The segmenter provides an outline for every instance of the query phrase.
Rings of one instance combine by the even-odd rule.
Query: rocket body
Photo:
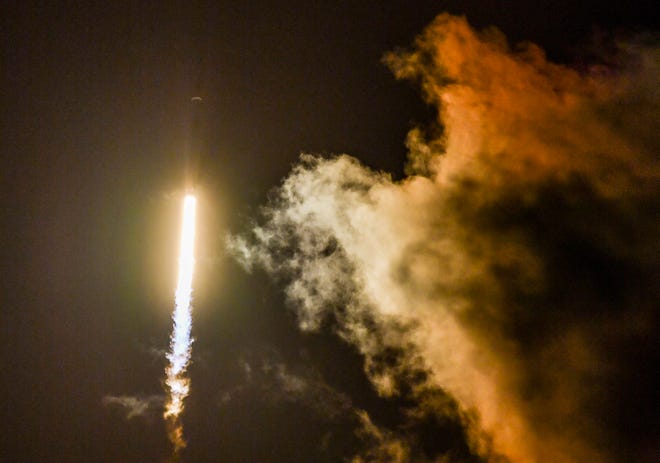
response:
[[[190,100],[189,107],[189,115],[187,133],[187,139],[184,158],[185,186],[186,192],[193,192],[199,181],[199,172],[204,150],[205,130],[203,112],[203,101],[201,97],[197,96],[193,96]]]
[[[195,96],[190,99],[186,139],[184,147],[184,185],[186,193],[183,200],[183,207],[180,248],[179,253],[179,268],[173,316],[173,328],[170,338],[170,344],[167,356],[168,364],[165,370],[165,387],[167,395],[163,416],[166,420],[169,438],[173,446],[173,461],[178,461],[178,455],[186,445],[181,418],[184,408],[184,402],[190,391],[190,380],[187,371],[190,362],[193,339],[191,335],[192,323],[192,303],[194,264],[194,253],[196,210],[197,199],[194,191],[198,185],[201,160],[204,149],[202,143],[205,138],[203,132],[202,97]]]

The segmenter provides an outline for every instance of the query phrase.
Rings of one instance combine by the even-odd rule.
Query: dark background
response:
[[[120,410],[102,405],[104,395],[162,395],[163,360],[157,351],[166,348],[170,329],[184,159],[182,154],[190,140],[189,97],[199,94],[204,98],[204,151],[198,179],[201,202],[194,322],[193,385],[183,422],[189,443],[185,461],[270,462],[347,460],[359,446],[347,416],[328,419],[307,404],[247,383],[243,364],[282,364],[303,376],[314,374],[352,402],[385,420],[396,418],[396,404],[378,399],[365,378],[358,354],[327,333],[301,334],[277,287],[260,275],[246,275],[223,251],[224,233],[239,230],[291,167],[301,152],[352,154],[370,166],[402,176],[405,134],[413,125],[428,123],[435,115],[410,84],[396,81],[380,60],[384,52],[406,45],[441,11],[466,15],[473,27],[498,26],[512,43],[528,39],[541,45],[552,59],[580,64],[596,31],[626,32],[658,27],[655,2],[484,1],[267,1],[152,4],[145,2],[5,2],[0,16],[2,23],[1,225],[0,252],[2,266],[0,320],[0,460],[22,462],[162,462],[170,451],[158,412],[126,421]]]

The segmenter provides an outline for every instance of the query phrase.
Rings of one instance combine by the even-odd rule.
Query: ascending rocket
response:
[[[185,151],[185,164],[184,168],[185,176],[185,190],[190,193],[198,186],[199,176],[199,171],[204,148],[203,143],[204,138],[203,111],[203,99],[199,96],[194,96],[190,99],[189,120],[187,134],[187,141]]]

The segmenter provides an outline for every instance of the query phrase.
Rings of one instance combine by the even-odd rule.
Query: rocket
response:
[[[193,192],[198,185],[199,179],[199,171],[204,149],[204,137],[203,99],[199,96],[194,96],[190,98],[189,107],[189,114],[187,132],[187,139],[184,152],[185,192]]]

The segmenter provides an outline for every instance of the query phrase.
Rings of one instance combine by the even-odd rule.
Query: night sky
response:
[[[186,148],[201,145],[197,186],[200,201],[194,300],[192,384],[182,421],[188,446],[180,457],[185,462],[366,462],[427,463],[439,461],[528,463],[560,460],[538,458],[539,446],[526,457],[496,443],[492,450],[474,445],[481,402],[463,397],[432,372],[437,366],[412,333],[427,315],[384,321],[353,300],[365,281],[350,245],[337,230],[310,256],[306,221],[277,222],[272,211],[292,209],[291,199],[277,189],[305,152],[332,159],[334,154],[350,154],[364,166],[336,164],[362,188],[394,184],[408,175],[406,133],[419,126],[428,139],[444,139],[434,96],[421,90],[426,74],[411,76],[384,54],[407,48],[442,11],[465,17],[476,31],[495,25],[512,44],[530,40],[544,49],[549,60],[607,77],[627,61],[609,57],[614,39],[632,40],[646,48],[659,24],[655,2],[481,1],[315,1],[181,2],[150,6],[145,2],[7,2],[2,8],[1,235],[0,462],[166,462],[171,453],[162,415],[164,355],[170,335]],[[660,442],[656,390],[658,274],[657,213],[657,107],[639,114],[630,143],[648,155],[635,165],[636,193],[631,196],[613,187],[602,195],[588,173],[598,168],[585,161],[561,178],[533,178],[534,208],[514,186],[485,201],[468,186],[437,202],[465,230],[491,230],[487,240],[471,240],[476,234],[457,232],[446,239],[463,244],[473,262],[487,262],[494,235],[523,244],[544,269],[543,290],[524,292],[514,264],[489,271],[501,289],[495,301],[461,279],[461,301],[486,301],[483,313],[468,309],[457,318],[468,334],[516,379],[517,397],[529,398],[545,388],[586,395],[573,413],[590,418],[569,438],[586,444],[564,459],[572,463],[595,448],[600,462],[659,460]],[[296,280],[309,291],[317,266],[297,265],[337,255],[328,265],[345,265],[336,295],[296,294]],[[563,354],[544,351],[561,330],[565,348],[587,366],[565,383],[566,369],[555,375],[534,373]],[[514,407],[533,428],[532,436],[553,439],[573,412],[545,417],[536,406]],[[191,140],[190,97],[204,97],[200,140]],[[334,166],[309,160],[292,182],[329,175]],[[226,247],[227,236],[252,242],[252,265]],[[407,221],[405,209],[426,208],[428,202],[405,203],[386,222]],[[415,280],[415,266],[393,266],[398,282]],[[452,279],[444,279],[427,291],[446,301]],[[286,246],[254,236],[255,225],[288,241]],[[368,345],[356,340],[355,324],[377,333]],[[312,298],[327,314],[307,323]],[[634,328],[610,337],[617,320],[626,318]],[[394,182],[363,177],[357,171],[389,173]],[[611,117],[604,105],[584,118]],[[580,344],[590,338],[603,357]],[[525,315],[526,306],[553,316]],[[590,319],[610,329],[584,328]],[[393,392],[379,380],[396,382]],[[564,172],[560,161],[547,168]],[[513,356],[513,343],[526,353]],[[623,115],[614,126],[628,127]],[[609,224],[592,233],[593,223]],[[420,260],[431,251],[421,246]]]

